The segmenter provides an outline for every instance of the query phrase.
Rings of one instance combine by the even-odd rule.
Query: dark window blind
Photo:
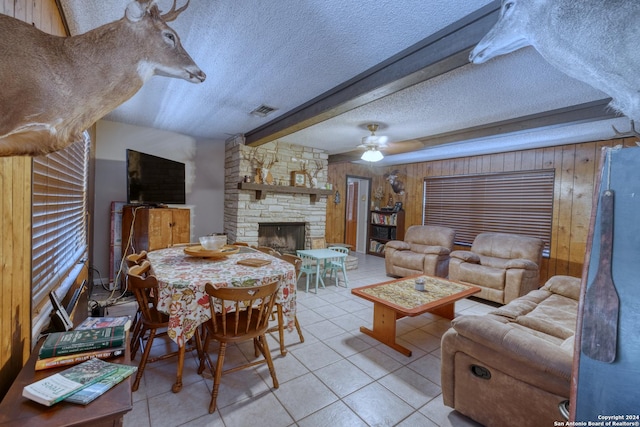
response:
[[[544,255],[548,256],[551,240],[551,231],[553,208],[554,180],[554,170],[534,170],[536,171],[513,172],[424,178],[423,212],[423,224],[444,226],[456,229],[456,244],[471,246],[476,235],[483,232],[502,232],[537,237],[545,241]]]
[[[87,202],[88,166],[90,142],[87,132],[83,141],[76,142],[64,149],[47,155],[33,158],[32,175],[32,308],[36,313],[47,299],[49,292],[57,287],[67,276],[72,269],[87,252]]]

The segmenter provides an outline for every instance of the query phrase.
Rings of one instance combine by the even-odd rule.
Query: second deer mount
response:
[[[256,175],[254,179],[254,182],[260,184],[272,185],[276,184],[275,180],[272,175],[269,169],[265,168],[256,168]]]

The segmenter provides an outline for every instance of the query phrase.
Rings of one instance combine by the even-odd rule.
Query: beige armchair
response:
[[[455,281],[471,284],[481,288],[481,292],[474,296],[499,303],[505,304],[516,298],[526,294],[530,291],[539,288],[540,268],[544,243],[541,239],[511,234],[499,233],[480,233],[475,239],[470,251],[452,251],[449,266],[449,279]]]
[[[450,228],[435,226],[423,226],[415,225],[409,227],[406,232],[404,241],[390,241],[385,246],[385,260],[386,272],[387,276],[403,277],[421,274],[440,277],[447,277],[449,261],[449,256],[454,244],[455,230]]]

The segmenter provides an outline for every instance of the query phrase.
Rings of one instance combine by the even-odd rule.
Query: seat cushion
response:
[[[505,277],[506,271],[503,269],[468,263],[460,263],[458,270],[458,276],[454,279],[484,287],[501,290],[504,289]]]
[[[394,253],[392,257],[392,261],[395,266],[412,270],[423,271],[424,254],[407,251],[399,251]]]

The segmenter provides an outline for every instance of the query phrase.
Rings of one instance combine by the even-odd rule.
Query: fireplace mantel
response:
[[[262,200],[266,198],[266,192],[281,193],[287,193],[310,194],[310,203],[315,203],[319,196],[328,196],[333,194],[333,190],[322,189],[290,186],[269,185],[263,184],[240,182],[237,187],[241,190],[246,190],[255,191],[255,196],[257,200]]]

